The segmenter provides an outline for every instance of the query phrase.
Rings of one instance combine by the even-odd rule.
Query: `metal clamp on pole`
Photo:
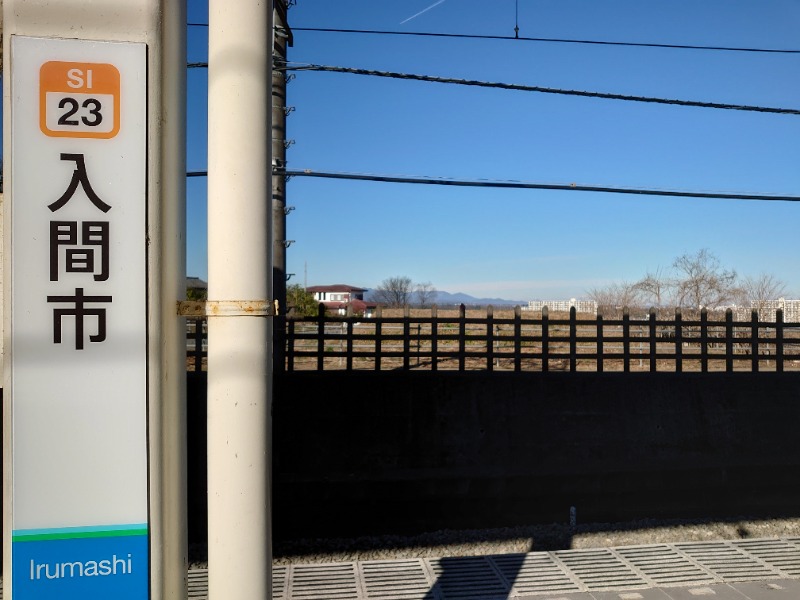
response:
[[[240,316],[261,317],[271,317],[279,315],[279,300],[268,301],[264,300],[230,300],[228,301],[178,301],[177,306],[178,316],[195,317],[236,317]]]

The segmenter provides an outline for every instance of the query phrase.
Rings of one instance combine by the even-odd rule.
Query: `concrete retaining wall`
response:
[[[800,507],[800,443],[796,442],[800,413],[800,374],[751,374],[494,373],[312,372],[283,374],[277,378],[274,411],[274,524],[278,538],[412,532],[448,528],[479,528],[568,521],[570,506],[576,507],[579,521],[617,521],[635,518],[797,514]],[[190,380],[190,499],[204,499],[204,379]],[[193,539],[204,537],[202,500],[189,512]]]

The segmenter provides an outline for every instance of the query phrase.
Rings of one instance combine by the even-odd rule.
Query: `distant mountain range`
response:
[[[436,291],[435,303],[439,306],[459,305],[461,304],[486,306],[484,305],[505,306],[527,305],[529,301],[517,300],[509,300],[498,298],[479,298],[463,293],[451,293],[443,291]],[[365,293],[365,299],[369,301],[374,301],[374,291]]]
[[[516,300],[509,300],[498,298],[479,298],[463,293],[451,293],[437,290],[436,301],[437,305],[448,305],[453,304],[458,305],[462,304],[469,305],[513,305],[527,305],[528,301]]]

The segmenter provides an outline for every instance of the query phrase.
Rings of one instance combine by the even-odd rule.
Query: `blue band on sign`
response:
[[[19,531],[15,532],[12,548],[13,562],[13,583],[15,600],[101,600],[146,600],[149,592],[148,534],[139,527],[134,535],[129,528],[113,534],[105,528],[106,535],[97,535],[101,528],[76,528],[96,530],[86,538],[76,531],[77,536],[66,538],[41,538],[21,537]]]

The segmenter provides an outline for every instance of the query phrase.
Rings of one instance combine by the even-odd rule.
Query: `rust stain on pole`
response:
[[[226,301],[178,301],[177,306],[177,312],[179,316],[199,317],[204,316],[216,316],[225,317],[248,316],[262,317],[275,316],[278,312],[278,301],[256,300],[228,300]]]

